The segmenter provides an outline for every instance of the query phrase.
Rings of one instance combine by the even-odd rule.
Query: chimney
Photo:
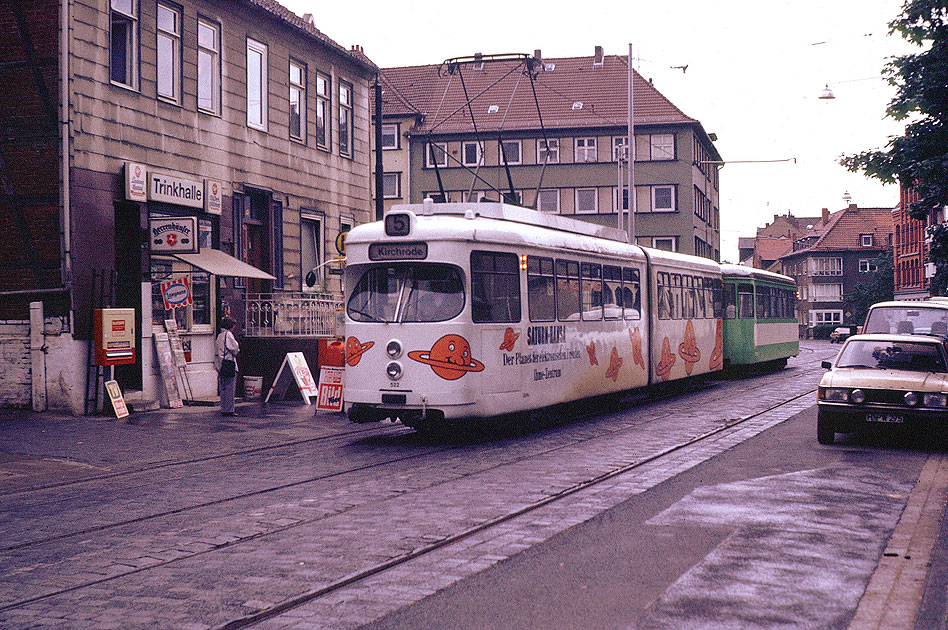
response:
[[[303,17],[302,18],[304,22],[310,26],[315,27],[315,22],[314,17],[312,13],[304,13]]]
[[[824,225],[828,223],[830,215],[830,214],[827,208],[822,208],[822,221]]]
[[[602,46],[596,45],[594,51],[594,66],[602,66],[604,62],[604,50]]]
[[[542,66],[543,62],[541,49],[535,49],[534,53],[534,57],[538,64]]]

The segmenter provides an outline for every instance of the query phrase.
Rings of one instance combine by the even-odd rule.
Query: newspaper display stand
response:
[[[176,365],[168,334],[165,332],[154,332],[153,337],[163,385],[168,399],[169,408],[181,408],[183,404],[178,388],[177,375],[178,371]]]
[[[173,359],[177,374],[180,378],[180,382],[183,386],[184,400],[186,404],[192,402],[194,398],[188,375],[187,362],[182,341],[178,332],[177,323],[174,319],[164,320],[164,322]]]
[[[311,404],[310,399],[317,396],[317,387],[304,356],[302,352],[291,352],[286,355],[268,392],[265,402],[269,402],[272,396],[276,395],[278,400],[282,400],[291,382],[295,382],[306,405]]]

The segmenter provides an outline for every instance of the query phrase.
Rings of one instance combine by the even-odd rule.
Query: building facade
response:
[[[44,330],[50,352],[43,370],[49,408],[82,410],[94,306],[111,306],[135,309],[137,364],[116,368],[121,386],[158,399],[160,386],[152,336],[172,319],[183,337],[190,383],[196,397],[216,393],[212,341],[224,313],[243,322],[247,295],[341,290],[340,279],[325,264],[340,233],[371,218],[369,88],[377,69],[362,55],[353,54],[319,32],[308,15],[302,19],[272,0],[149,0],[70,0],[4,3],[4,41],[14,42],[1,84],[13,87],[2,111],[3,125],[17,132],[3,143],[4,217],[17,225],[20,243],[7,239],[2,249],[9,273],[0,278],[0,288],[14,303],[5,318],[23,318],[27,302],[42,301],[46,316],[56,316],[55,330]],[[168,303],[167,282],[189,290],[184,304]]]
[[[793,251],[780,258],[781,272],[795,279],[798,287],[797,311],[799,318],[801,337],[811,336],[813,328],[823,325],[860,325],[845,308],[845,296],[870,273],[876,271],[876,261],[880,255],[886,254],[892,247],[892,212],[890,208],[861,208],[851,203],[848,208],[829,215],[822,230],[818,233],[807,235],[793,242]]]
[[[419,202],[428,197],[449,202],[509,199],[518,204],[610,226],[619,226],[619,207],[629,208],[626,168],[628,133],[628,68],[625,56],[608,56],[598,46],[591,57],[543,59],[539,50],[532,56],[479,56],[449,64],[381,69],[383,89],[383,120],[404,145],[385,147],[386,203]],[[638,244],[720,259],[719,167],[722,159],[699,121],[682,113],[650,83],[634,72],[635,234]]]

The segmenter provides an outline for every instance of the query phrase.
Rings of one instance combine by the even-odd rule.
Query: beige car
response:
[[[818,390],[818,412],[817,437],[820,444],[833,444],[836,432],[851,432],[875,425],[915,426],[928,429],[948,426],[948,356],[945,339],[929,335],[864,334],[853,336],[846,340],[834,362],[823,362],[823,366],[829,370],[821,379]]]

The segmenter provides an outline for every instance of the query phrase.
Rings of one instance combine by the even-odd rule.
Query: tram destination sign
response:
[[[405,259],[422,260],[427,258],[428,250],[427,243],[421,242],[406,242],[402,243],[372,243],[369,247],[369,259],[376,261],[399,260]]]

